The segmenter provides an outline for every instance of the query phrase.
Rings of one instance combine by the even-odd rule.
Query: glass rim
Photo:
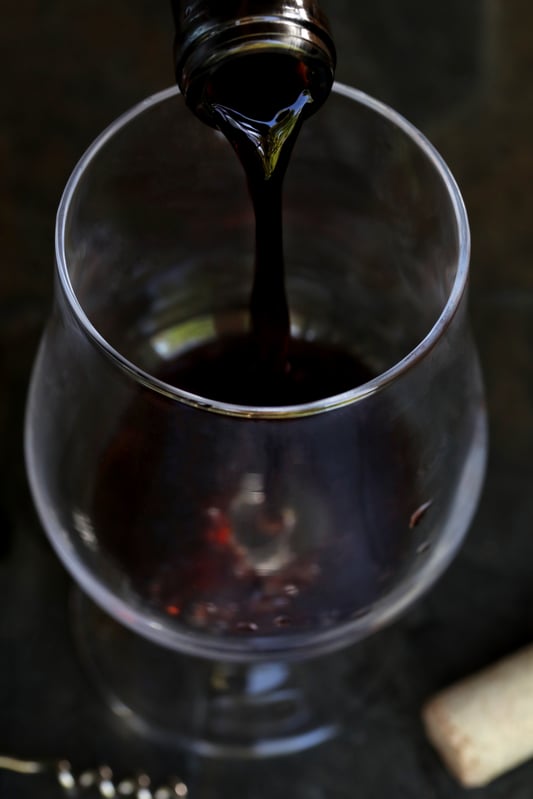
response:
[[[70,308],[80,326],[102,352],[137,383],[171,399],[197,408],[227,416],[263,419],[283,419],[310,416],[354,404],[375,394],[408,372],[429,354],[451,324],[467,287],[470,256],[470,233],[466,208],[459,188],[448,166],[440,154],[423,133],[398,112],[364,92],[335,81],[332,92],[366,107],[403,131],[425,155],[439,175],[446,189],[455,220],[458,239],[458,252],[454,282],[438,318],[418,344],[393,365],[370,380],[345,392],[303,404],[280,406],[262,406],[233,404],[204,397],[184,390],[160,380],[135,364],[113,347],[90,321],[79,300],[70,279],[65,244],[68,216],[79,185],[83,180],[87,168],[112,137],[136,118],[150,109],[180,94],[178,87],[171,87],[158,92],[138,103],[114,120],[90,145],[74,168],[67,182],[58,207],[55,230],[56,270],[62,290]]]

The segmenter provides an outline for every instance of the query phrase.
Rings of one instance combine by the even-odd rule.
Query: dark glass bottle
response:
[[[313,112],[319,108],[328,96],[333,82],[336,60],[335,49],[326,18],[316,0],[171,0],[176,25],[175,60],[177,82],[189,106],[201,119],[214,125],[209,101],[220,70],[224,67],[224,80],[227,80],[229,61],[233,64],[231,71],[232,79],[239,82],[241,95],[257,96],[258,88],[265,85],[265,71],[272,70],[272,81],[280,84],[284,82],[287,62],[292,62],[305,76],[307,88],[313,100]]]

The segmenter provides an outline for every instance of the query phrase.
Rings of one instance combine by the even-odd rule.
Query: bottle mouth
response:
[[[326,27],[312,19],[297,21],[291,18],[266,16],[252,16],[230,21],[218,21],[210,25],[199,25],[176,36],[175,49],[177,82],[188,104],[198,116],[208,123],[213,124],[208,111],[204,108],[206,88],[222,67],[233,61],[247,59],[246,68],[241,74],[253,75],[254,62],[258,62],[258,56],[277,54],[292,58],[305,64],[313,73],[313,89],[315,96],[315,109],[326,99],[333,83],[336,63],[335,47]]]

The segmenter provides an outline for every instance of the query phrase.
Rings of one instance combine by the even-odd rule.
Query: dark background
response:
[[[375,0],[371,3],[323,0],[337,35],[340,77],[396,107],[421,128],[444,155],[462,187],[472,226],[471,315],[485,374],[490,419],[491,451],[485,491],[468,540],[451,568],[430,594],[380,639],[386,661],[380,691],[364,713],[364,735],[354,729],[334,743],[301,757],[275,762],[226,766],[168,753],[129,736],[115,724],[85,681],[70,641],[66,605],[68,581],[46,541],[33,512],[24,474],[21,430],[30,367],[52,297],[54,215],[64,183],[79,156],[100,130],[135,102],[173,82],[171,15],[166,3],[153,0],[75,0],[2,0],[0,35],[0,526],[0,751],[29,756],[69,756],[81,768],[107,760],[121,772],[144,766],[157,774],[181,771],[190,783],[192,799],[223,797],[330,799],[358,796],[370,799],[446,799],[468,795],[446,773],[424,738],[419,721],[419,705],[435,690],[533,639],[533,468],[530,455],[533,442],[533,50],[533,6],[525,0]],[[0,775],[0,797],[54,799],[61,791],[45,778]],[[512,772],[473,796],[532,799],[533,763]]]

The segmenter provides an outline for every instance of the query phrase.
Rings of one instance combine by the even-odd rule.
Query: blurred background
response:
[[[181,772],[190,784],[191,799],[221,797],[339,799],[357,794],[368,799],[445,799],[467,795],[446,773],[424,738],[419,721],[419,706],[433,691],[533,639],[533,166],[533,6],[525,0],[372,0],[323,0],[340,50],[338,77],[392,105],[422,129],[446,158],[463,191],[472,226],[471,313],[485,376],[489,410],[491,450],[486,486],[473,528],[457,560],[431,593],[382,637],[386,660],[381,688],[365,712],[364,729],[299,758],[229,767],[167,752],[125,733],[110,717],[85,680],[70,640],[67,607],[68,579],[49,548],[32,508],[24,473],[22,439],[24,404],[32,361],[52,298],[54,215],[65,181],[83,151],[103,128],[134,103],[172,83],[172,21],[168,3],[151,0],[76,0],[3,0],[0,33],[0,444],[0,751],[29,756],[69,757],[81,768],[105,761],[126,773],[142,765],[156,775]],[[61,795],[57,785],[45,778],[0,774],[0,797],[53,799]],[[533,762],[476,792],[474,796],[531,799]]]

